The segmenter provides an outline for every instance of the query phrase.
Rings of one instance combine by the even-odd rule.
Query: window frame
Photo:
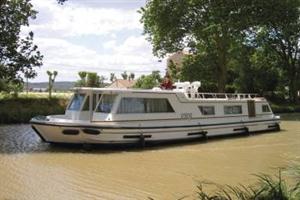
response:
[[[198,106],[199,111],[200,109],[201,115],[206,115],[204,116],[211,115],[215,115],[215,106],[205,106],[199,105],[201,106]],[[204,112],[203,108],[212,108],[213,113],[204,113],[203,110]]]
[[[114,107],[116,103],[117,97],[119,95],[115,94],[107,94],[103,93],[105,94],[102,93],[100,97],[100,98],[96,104],[96,106],[94,110],[95,113],[103,113],[107,114],[112,113]],[[106,96],[114,96],[113,99],[113,100],[110,107],[110,111],[108,112],[103,112],[98,110],[99,105],[100,106],[102,99]]]
[[[271,109],[269,105],[267,104],[263,104],[262,107],[262,113],[270,113],[271,111]],[[264,111],[264,108],[267,108],[268,111]]]
[[[224,105],[223,109],[224,111],[224,115],[239,115],[243,114],[243,110],[242,105]],[[235,110],[233,108],[235,107],[239,107],[240,108],[240,112],[238,113],[234,113],[233,111]],[[229,108],[227,107],[232,107],[232,113],[226,113],[226,108]]]
[[[70,102],[67,107],[67,111],[82,111],[83,107],[84,102],[85,104],[86,95],[87,97],[86,93],[74,93],[72,96],[71,100],[70,101]],[[79,109],[70,109],[71,106],[74,100],[75,96],[78,96],[76,95],[83,96],[83,98],[81,102],[79,107],[77,108]]]
[[[175,113],[175,111],[173,107],[168,98],[157,98],[139,97],[121,97],[117,108],[116,111],[117,114],[154,114],[171,113]],[[138,99],[143,101],[144,112],[122,112],[121,109],[122,100],[124,99]],[[157,101],[161,100],[165,100],[167,105],[167,111],[161,111],[149,112],[149,107],[152,107],[149,105],[152,100],[156,101],[157,99]],[[159,102],[154,102],[157,103]]]

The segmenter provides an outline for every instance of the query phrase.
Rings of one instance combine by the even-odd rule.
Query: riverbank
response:
[[[18,98],[15,98],[9,95],[0,95],[0,124],[24,123],[28,123],[31,118],[38,115],[64,114],[64,113],[71,94],[65,93],[58,93],[54,94],[50,100],[47,93],[31,93],[27,95],[25,94],[20,94]]]
[[[30,93],[28,94],[24,93],[20,93],[18,98],[15,98],[10,95],[0,95],[0,124],[24,123],[28,123],[31,118],[35,116],[42,115],[50,115],[63,114],[70,98],[72,93],[54,93],[53,98],[49,99],[48,97],[48,93]],[[278,114],[285,113],[300,113],[300,105],[295,105],[284,103],[270,103],[271,107],[274,113]]]
[[[285,102],[281,103],[272,103],[271,101],[270,105],[272,109],[273,112],[276,113],[300,113],[300,104],[290,104]]]

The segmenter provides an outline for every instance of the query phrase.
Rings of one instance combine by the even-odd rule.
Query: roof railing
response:
[[[188,98],[193,99],[224,99],[228,100],[233,99],[240,99],[238,100],[244,99],[248,99],[250,100],[256,98],[262,98],[264,97],[260,97],[258,94],[252,93],[197,93],[189,92],[187,93],[186,93]]]

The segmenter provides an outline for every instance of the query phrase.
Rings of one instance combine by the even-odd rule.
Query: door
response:
[[[248,116],[251,117],[255,117],[256,116],[255,105],[255,101],[253,100],[249,100],[247,101],[248,107]]]

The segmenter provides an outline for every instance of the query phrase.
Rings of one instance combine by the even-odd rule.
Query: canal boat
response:
[[[32,127],[44,142],[59,143],[88,143],[111,144],[145,143],[202,138],[213,136],[233,134],[248,134],[254,132],[279,130],[280,117],[274,115],[266,99],[255,94],[225,93],[198,93],[200,82],[179,82],[174,84],[174,88],[170,90],[163,90],[159,88],[155,88],[147,90],[131,89],[105,88],[74,88],[74,93],[64,115],[37,116],[31,119]]]

